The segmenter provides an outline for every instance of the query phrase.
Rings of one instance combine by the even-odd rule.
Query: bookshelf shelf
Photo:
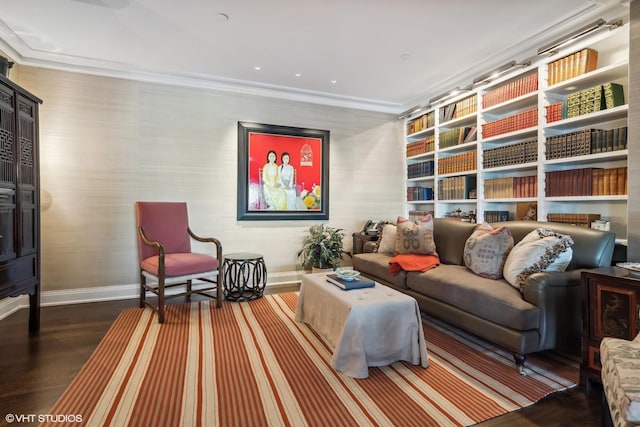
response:
[[[544,165],[572,165],[591,164],[597,162],[608,162],[620,160],[626,160],[628,156],[628,150],[618,150],[609,152],[585,155],[581,156],[569,157],[559,159],[547,160],[544,161]]]
[[[535,91],[504,102],[484,109],[482,111],[483,115],[497,116],[501,116],[508,112],[520,110],[529,107],[537,105],[538,95],[539,91]]]
[[[407,200],[405,209],[415,215],[429,210],[438,218],[449,217],[453,212],[461,210],[473,213],[479,222],[508,213],[509,219],[517,219],[522,205],[536,204],[538,219],[545,221],[548,213],[600,215],[611,223],[611,229],[621,241],[627,237],[628,198],[626,186],[619,187],[618,182],[627,183],[628,150],[626,130],[629,112],[629,23],[608,32],[600,32],[563,47],[554,54],[533,59],[531,64],[506,74],[492,81],[472,86],[471,90],[434,106],[432,110],[409,118],[406,123],[413,125],[412,120],[421,120],[429,113],[433,126],[406,136],[406,142],[434,139],[434,152],[405,157],[407,166],[432,159],[435,166],[434,176],[406,179],[405,187],[432,187],[434,200]],[[455,128],[475,129],[475,140],[455,145],[469,134],[465,129],[464,137],[455,138]],[[475,169],[447,174],[458,161]],[[550,197],[562,194],[599,194],[595,195]],[[475,165],[464,163],[470,155]],[[504,197],[510,194],[535,197]],[[571,186],[565,185],[567,177]],[[465,192],[459,192],[461,184]]]
[[[472,113],[465,116],[447,121],[440,124],[440,127],[445,128],[449,128],[460,127],[466,125],[475,125],[477,120],[477,113]]]
[[[407,161],[415,161],[433,158],[435,154],[434,150],[430,152],[421,154],[413,156],[407,157]]]
[[[593,203],[606,201],[609,202],[625,202],[629,199],[627,195],[606,195],[602,196],[574,196],[552,197],[547,197],[545,201],[555,203],[576,202],[591,202]]]
[[[588,73],[558,83],[547,88],[545,92],[557,95],[564,96],[576,91],[588,88],[596,85],[605,81],[618,81],[627,77],[628,73],[628,59],[617,63],[600,68]]]
[[[435,177],[432,175],[428,176],[424,176],[412,178],[407,179],[407,182],[418,182],[429,181],[433,181]]]
[[[627,104],[616,107],[575,117],[553,122],[544,126],[545,131],[551,130],[562,131],[570,131],[593,125],[599,124],[604,122],[622,119],[626,119],[628,114],[628,104]]]
[[[414,141],[422,139],[428,136],[433,134],[435,130],[435,127],[432,127],[425,129],[407,136],[407,138],[406,136],[407,141]]]
[[[507,142],[531,136],[537,135],[538,131],[538,127],[536,126],[522,129],[511,132],[498,135],[487,138],[480,139],[480,141],[483,145],[487,143],[503,142]]]
[[[482,171],[487,175],[492,176],[492,174],[501,174],[505,172],[514,171],[534,171],[538,169],[538,162],[528,162],[530,163],[525,163],[513,165],[504,166],[491,168],[486,168]]]
[[[477,147],[477,141],[474,141],[470,142],[453,146],[440,149],[438,153],[454,153],[463,151],[467,151],[478,148]]]

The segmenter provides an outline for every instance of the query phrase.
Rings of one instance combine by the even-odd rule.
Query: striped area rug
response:
[[[330,366],[331,351],[308,326],[294,322],[297,293],[268,295],[253,302],[226,303],[219,310],[205,301],[167,306],[166,323],[159,326],[151,309],[130,308],[123,311],[83,368],[49,413],[80,415],[83,422],[67,425],[118,426],[454,426],[470,425],[530,405],[549,393],[571,387],[578,382],[578,366],[550,354],[533,355],[528,358],[527,377],[518,376],[511,355],[488,343],[458,331],[454,332],[431,320],[424,321],[430,364],[426,369],[403,362],[380,368],[370,368],[369,378],[357,380],[336,372]],[[64,422],[50,424],[60,427]]]

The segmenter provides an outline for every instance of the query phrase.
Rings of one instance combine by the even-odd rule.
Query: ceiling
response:
[[[610,20],[628,13],[628,0],[241,0],[29,0],[0,0],[0,50],[17,63],[103,75],[249,93],[333,105],[397,113],[453,87],[470,84],[473,78],[511,60],[522,61],[536,55],[538,47],[600,17]]]

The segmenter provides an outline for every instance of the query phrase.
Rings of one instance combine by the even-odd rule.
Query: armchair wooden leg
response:
[[[160,277],[158,281],[158,321],[160,324],[164,323],[164,314],[165,294],[164,277]]]
[[[140,308],[144,308],[145,307],[146,287],[146,278],[141,272],[140,277],[140,281],[141,285],[140,292],[140,297],[139,304]]]
[[[220,267],[218,270],[216,289],[216,308],[220,308],[222,305],[222,299],[224,298],[223,293],[222,270]]]

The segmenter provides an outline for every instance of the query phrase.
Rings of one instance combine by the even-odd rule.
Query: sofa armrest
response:
[[[540,349],[549,349],[556,348],[576,354],[580,350],[581,326],[581,269],[563,272],[541,272],[530,275],[522,287],[523,299],[539,308],[541,317],[539,330],[541,339]]]
[[[361,232],[357,232],[352,234],[353,240],[353,254],[370,253],[374,251],[377,239],[377,236],[371,236],[365,233]]]

